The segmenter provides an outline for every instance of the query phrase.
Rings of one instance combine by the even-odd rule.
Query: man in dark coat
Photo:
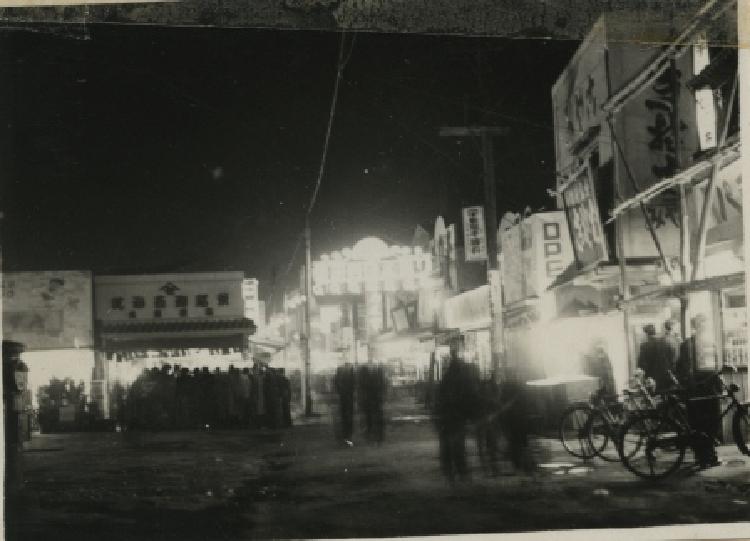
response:
[[[353,436],[354,395],[355,382],[353,366],[348,362],[342,366],[338,367],[336,373],[334,381],[334,385],[339,398],[339,404],[342,428],[342,436],[345,441],[350,444]]]
[[[715,439],[718,429],[720,417],[720,399],[715,395],[721,391],[714,371],[704,369],[700,366],[701,344],[706,328],[704,316],[700,315],[692,319],[693,335],[682,342],[679,348],[679,356],[677,362],[677,378],[687,391],[687,406],[688,420],[692,428],[699,432],[694,439],[692,446],[696,460],[701,467],[711,467],[719,464],[715,448]]]
[[[669,372],[674,370],[674,356],[672,348],[662,339],[656,337],[656,330],[654,325],[648,324],[643,329],[646,335],[646,341],[641,344],[637,365],[640,368],[644,371],[646,377],[652,378],[655,382],[657,391],[667,390],[674,385]]]
[[[450,483],[454,485],[457,475],[464,479],[468,479],[465,444],[467,422],[475,416],[476,387],[473,382],[466,364],[459,358],[457,348],[451,347],[451,354],[449,364],[442,378],[438,392],[437,403],[437,422],[440,441],[440,455],[443,472]]]

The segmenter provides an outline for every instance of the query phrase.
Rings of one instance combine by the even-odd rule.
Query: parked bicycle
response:
[[[689,424],[686,403],[682,398],[684,389],[676,385],[673,389],[663,393],[663,401],[658,408],[638,412],[630,417],[622,427],[624,443],[620,449],[620,457],[625,467],[638,476],[649,479],[661,479],[667,477],[677,471],[683,463],[687,447],[698,438],[714,437],[696,430]],[[690,398],[687,400],[713,399],[717,398],[730,403],[723,409],[717,422],[721,422],[730,411],[734,411],[732,420],[733,438],[739,450],[744,454],[750,456],[748,429],[750,423],[749,404],[740,402],[737,398],[738,386],[734,384],[726,385],[720,377],[722,370],[713,376],[719,380],[722,389],[721,393],[702,397]]]
[[[622,402],[618,401],[616,396],[608,395],[601,391],[594,392],[589,401],[572,404],[564,410],[560,421],[559,436],[564,448],[572,455],[578,458],[589,459],[598,456],[605,460],[614,462],[620,460],[619,448],[622,443],[622,428],[629,412],[656,407],[653,398],[642,378],[642,373],[636,373],[631,382],[633,389],[624,391]],[[629,452],[637,450],[636,446],[630,445]]]

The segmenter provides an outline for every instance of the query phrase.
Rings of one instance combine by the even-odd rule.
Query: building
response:
[[[728,44],[736,37],[736,17],[730,9],[721,16],[695,19],[693,31],[680,36],[680,30],[653,20],[653,28],[675,42],[675,48],[645,47],[622,40],[622,22],[604,15],[597,22],[553,88],[558,200],[567,217],[575,262],[553,283],[559,318],[571,319],[578,312],[583,321],[596,313],[601,325],[569,324],[564,336],[585,328],[609,329],[589,339],[607,343],[616,374],[628,373],[635,368],[644,325],[651,322],[660,330],[670,320],[681,338],[691,334],[691,319],[699,314],[709,320],[702,334],[702,365],[709,370],[729,364],[746,370],[747,362],[738,121],[736,48],[709,47],[706,37],[720,31]],[[626,358],[611,356],[622,347]]]

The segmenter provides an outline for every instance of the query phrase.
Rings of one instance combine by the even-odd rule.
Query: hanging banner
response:
[[[607,249],[600,215],[595,193],[593,177],[590,166],[586,164],[566,186],[562,194],[566,217],[568,224],[573,250],[579,269],[587,269],[602,261],[607,260]]]
[[[464,249],[466,261],[485,261],[487,258],[487,242],[484,215],[484,211],[482,205],[463,208]]]

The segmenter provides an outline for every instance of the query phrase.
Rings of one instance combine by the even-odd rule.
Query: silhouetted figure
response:
[[[465,444],[466,432],[466,423],[471,419],[475,412],[473,402],[476,395],[472,396],[472,387],[466,364],[458,357],[457,350],[452,349],[448,366],[443,375],[438,392],[437,401],[437,419],[440,442],[440,454],[442,469],[448,480],[451,484],[455,483],[456,475],[464,479],[468,479]]]
[[[291,400],[292,396],[290,380],[284,375],[283,371],[280,371],[279,386],[281,403],[282,421],[282,426],[287,427],[292,427],[291,408]]]
[[[361,374],[362,382],[362,397],[361,401],[365,417],[365,426],[367,437],[370,441],[381,443],[384,438],[384,403],[386,390],[387,386],[384,368],[379,364],[371,364],[363,367]]]
[[[688,420],[692,428],[700,433],[691,444],[697,461],[701,467],[710,467],[718,464],[718,459],[715,448],[715,438],[719,428],[720,412],[720,399],[712,396],[720,392],[721,388],[712,369],[706,369],[700,366],[699,358],[702,353],[702,342],[706,331],[705,316],[699,315],[692,319],[693,335],[685,340],[680,345],[676,371],[678,380],[686,388]],[[715,364],[715,359],[711,359],[711,364]]]
[[[674,358],[672,349],[663,338],[657,338],[654,325],[648,324],[643,329],[647,337],[645,342],[641,344],[637,365],[640,368],[645,372],[645,376],[653,379],[656,385],[656,391],[662,391],[668,389],[674,385],[668,371],[674,371]]]
[[[499,387],[499,394],[501,402],[500,420],[508,445],[508,455],[515,468],[529,473],[534,466],[529,447],[528,398],[525,383],[518,372],[510,369],[506,374],[504,380]]]
[[[612,396],[617,394],[616,386],[611,362],[606,350],[603,342],[597,340],[593,345],[590,351],[584,356],[584,374],[590,376],[598,378],[599,382],[599,389],[606,395]]]
[[[242,422],[242,427],[248,427],[252,425],[254,417],[253,413],[254,409],[253,396],[252,392],[253,388],[253,379],[251,374],[249,368],[245,367],[240,375],[241,408]]]
[[[343,366],[339,366],[336,372],[334,385],[339,398],[339,405],[341,418],[342,434],[344,440],[351,443],[353,435],[354,394],[355,385],[353,368],[351,364],[347,362]]]
[[[498,474],[498,420],[501,406],[500,399],[500,390],[493,375],[491,378],[481,381],[479,391],[479,414],[476,421],[476,431],[477,447],[481,465],[484,473],[494,476]]]

